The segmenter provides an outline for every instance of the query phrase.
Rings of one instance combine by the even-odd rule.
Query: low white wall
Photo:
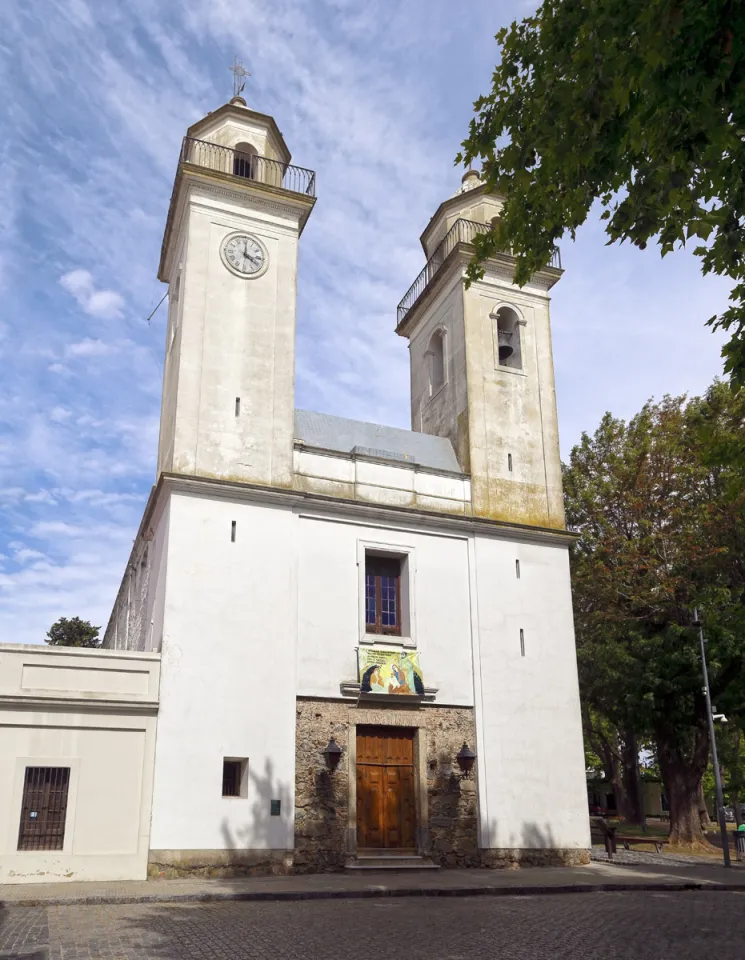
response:
[[[160,660],[159,655],[1,644],[0,649],[0,882],[143,879],[146,875]],[[63,849],[55,851],[18,851],[18,837],[26,766],[69,767],[70,773]]]

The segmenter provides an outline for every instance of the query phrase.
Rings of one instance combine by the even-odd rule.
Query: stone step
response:
[[[363,854],[355,858],[348,860],[345,866],[346,870],[355,872],[364,871],[395,871],[438,870],[439,866],[426,857],[418,856],[406,856],[386,854],[376,855]]]

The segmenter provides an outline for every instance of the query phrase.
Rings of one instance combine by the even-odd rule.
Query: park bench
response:
[[[657,854],[663,853],[663,846],[669,843],[669,839],[648,835],[640,836],[615,836],[616,842],[622,843],[625,850],[630,850],[630,844],[653,844]]]

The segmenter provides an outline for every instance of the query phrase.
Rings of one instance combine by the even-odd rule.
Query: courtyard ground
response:
[[[715,957],[719,960],[741,960],[745,941],[745,892],[645,892],[539,895],[506,897],[420,898],[286,902],[248,902],[9,907],[0,912],[0,955],[55,960],[310,960],[358,960],[366,956],[380,960],[493,960],[598,960],[683,960]]]

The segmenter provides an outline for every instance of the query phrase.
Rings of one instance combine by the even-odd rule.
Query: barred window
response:
[[[26,767],[17,850],[62,850],[64,845],[65,825],[70,774],[70,768],[36,767]]]

